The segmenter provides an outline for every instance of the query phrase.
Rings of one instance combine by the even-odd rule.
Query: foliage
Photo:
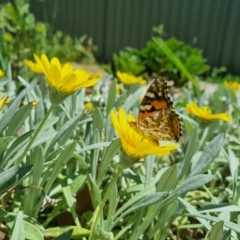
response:
[[[1,58],[0,66],[6,71],[8,62],[11,62],[14,80],[18,74],[24,74],[23,61],[25,59],[32,59],[34,53],[38,53],[47,52],[50,57],[56,56],[61,58],[64,61],[70,61],[95,62],[92,52],[95,48],[90,41],[86,41],[87,37],[83,36],[79,38],[74,38],[59,31],[52,35],[50,33],[48,24],[42,22],[36,21],[34,16],[29,9],[29,0],[15,0],[1,5],[0,10],[0,43],[1,41],[0,50],[0,60]]]
[[[136,75],[140,75],[152,77],[160,76],[164,76],[175,81],[176,83],[180,85],[187,81],[186,77],[182,73],[179,69],[166,54],[162,49],[156,46],[156,41],[164,40],[160,37],[155,37],[155,41],[154,39],[147,42],[145,47],[140,50],[132,48],[126,48],[125,50],[121,50],[118,55],[114,53],[113,60],[113,68],[114,72],[118,71],[130,73]],[[180,41],[175,38],[171,38],[163,42],[169,50],[177,57],[178,57],[185,67],[190,74],[195,75],[200,75],[204,73],[209,70],[209,66],[206,62],[206,59],[203,58],[201,50],[190,46]]]
[[[110,118],[111,110],[123,107],[125,112],[131,113],[137,117],[142,95],[146,87],[138,84],[128,86],[121,84],[121,92],[117,92],[117,81],[110,76],[106,76],[90,89],[83,88],[78,92],[74,91],[62,104],[52,106],[49,100],[49,91],[42,75],[36,75],[30,82],[26,79],[18,76],[18,84],[12,79],[10,64],[5,76],[0,81],[1,99],[8,95],[11,102],[5,101],[0,113],[0,189],[1,195],[0,222],[5,228],[7,237],[22,239],[92,239],[162,239],[228,239],[239,239],[239,212],[240,190],[239,186],[240,130],[239,125],[240,93],[226,87],[221,83],[202,88],[197,78],[189,72],[178,56],[165,48],[164,43],[157,39],[157,46],[165,50],[168,56],[186,78],[192,79],[193,85],[182,86],[180,95],[177,90],[173,95],[175,109],[180,115],[183,124],[184,136],[179,143],[179,148],[168,156],[163,157],[147,156],[125,170],[121,165],[121,142],[115,134],[115,130]],[[203,119],[187,114],[186,105],[195,101],[198,106],[208,106],[212,114],[227,113],[232,117],[232,122],[224,122],[220,120]],[[55,67],[50,67],[52,79],[48,79],[48,84],[55,80],[58,72]],[[71,77],[73,69],[66,67]],[[123,132],[119,136],[130,133],[119,128]],[[163,149],[166,142],[161,142]],[[126,144],[134,142],[130,139]],[[59,87],[58,91],[65,90]]]

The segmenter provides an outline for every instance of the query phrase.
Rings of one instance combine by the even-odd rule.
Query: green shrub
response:
[[[16,79],[16,76],[20,74],[24,76],[24,72],[27,68],[22,68],[24,59],[33,59],[33,53],[38,53],[47,52],[49,57],[57,56],[63,61],[71,61],[94,62],[95,60],[92,54],[92,50],[96,50],[94,46],[87,42],[85,47],[84,44],[87,37],[85,36],[78,38],[74,38],[59,31],[52,35],[49,32],[49,25],[45,23],[37,21],[32,13],[30,13],[29,6],[29,0],[14,0],[13,3],[5,3],[0,6],[0,39],[1,67],[5,70],[8,62],[12,63],[13,78]]]
[[[120,51],[118,55],[114,53],[113,60],[113,68],[114,72],[119,71],[130,73],[134,75],[140,75],[152,77],[160,76],[164,76],[170,79],[175,81],[179,84],[187,81],[186,77],[180,73],[181,72],[167,55],[156,45],[155,41],[151,40],[146,43],[146,46],[140,50],[132,48],[127,48],[124,50]],[[203,56],[201,50],[190,46],[180,41],[175,38],[171,38],[165,41],[166,46],[171,50],[176,57],[178,57],[190,74],[195,75],[200,75],[206,72],[210,68]],[[158,40],[163,38],[157,37]]]

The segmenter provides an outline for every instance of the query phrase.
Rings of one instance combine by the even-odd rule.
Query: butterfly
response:
[[[169,141],[179,141],[182,135],[182,125],[178,113],[174,110],[172,102],[169,95],[169,91],[166,80],[162,77],[161,77],[154,80],[149,87],[142,101],[139,111],[137,122],[130,124],[136,128],[139,133],[146,138],[156,141],[166,140]]]

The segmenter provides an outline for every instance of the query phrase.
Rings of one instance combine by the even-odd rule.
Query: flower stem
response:
[[[22,154],[19,158],[17,162],[16,161],[16,165],[19,165],[22,161],[31,147],[36,138],[41,130],[43,126],[48,118],[54,107],[54,105],[51,105],[51,106],[48,110],[46,114],[42,120],[38,127],[34,132],[33,136],[32,137],[28,143],[25,149]]]
[[[115,183],[119,177],[123,170],[123,168],[119,166],[117,173],[113,179],[108,187],[107,191],[106,192],[99,208],[94,222],[92,226],[91,231],[89,238],[89,240],[93,240],[95,235],[95,233],[100,216],[101,213],[104,207],[106,201],[109,196],[110,192],[112,189]]]

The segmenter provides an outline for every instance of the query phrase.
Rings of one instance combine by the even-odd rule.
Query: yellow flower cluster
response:
[[[231,121],[231,119],[227,113],[223,113],[215,114],[212,113],[211,109],[207,108],[206,106],[198,107],[196,103],[194,102],[191,103],[186,105],[186,111],[190,114],[194,115],[202,119],[207,121],[218,120],[222,120],[227,122]]]

